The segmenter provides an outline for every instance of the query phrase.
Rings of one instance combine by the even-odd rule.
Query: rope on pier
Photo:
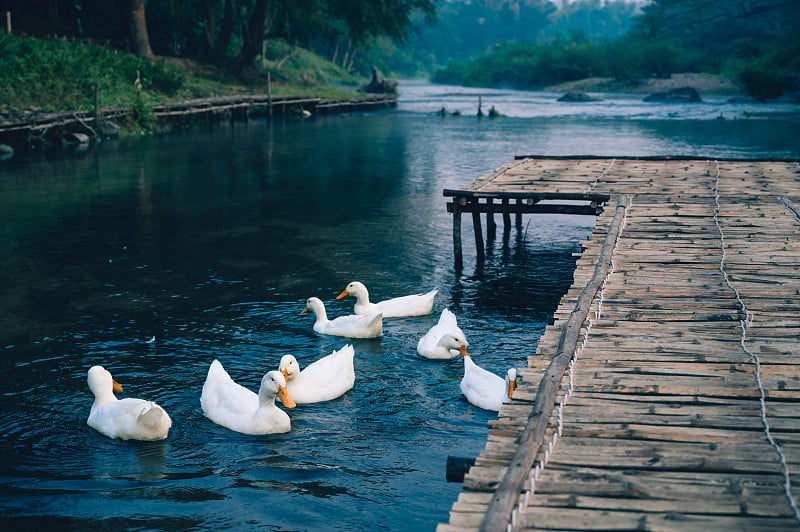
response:
[[[800,213],[789,201],[785,196],[780,196],[779,199],[786,209],[790,211],[798,222],[800,222]]]
[[[800,213],[788,199],[784,196],[780,196],[779,198],[781,202],[794,216],[799,223],[800,221]],[[800,163],[794,162],[793,164],[798,171],[800,171]]]
[[[765,437],[774,450],[778,458],[784,479],[784,492],[796,520],[800,523],[800,512],[792,494],[792,489],[789,471],[785,456],[780,446],[771,435],[770,426],[767,415],[766,393],[761,375],[761,365],[759,357],[746,346],[747,333],[752,320],[752,316],[738,291],[733,285],[725,269],[726,253],[725,233],[719,220],[719,213],[721,209],[719,189],[719,184],[721,175],[719,161],[715,161],[716,173],[714,188],[714,222],[720,237],[721,256],[719,269],[728,288],[733,292],[742,312],[745,317],[740,323],[741,332],[740,343],[742,350],[753,360],[756,381],[760,396],[760,415],[764,430]],[[795,211],[788,206],[783,199],[785,205],[797,215]]]
[[[602,172],[595,177],[594,181],[589,184],[586,190],[587,193],[592,191],[597,185],[602,178],[609,172],[616,162],[616,158],[614,158],[607,167],[602,170]]]

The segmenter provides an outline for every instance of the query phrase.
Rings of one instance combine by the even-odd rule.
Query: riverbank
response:
[[[148,111],[153,129],[164,130],[201,122],[241,121],[260,116],[305,116],[379,110],[395,107],[397,103],[397,94],[381,94],[359,93],[348,97],[326,98],[299,96],[273,96],[269,94],[255,94],[197,99],[153,106]],[[95,138],[116,136],[120,130],[119,124],[136,124],[135,107],[114,107],[91,111],[49,113],[43,112],[28,112],[0,115],[0,159],[12,157],[15,152],[54,147],[64,144],[88,144]]]
[[[594,77],[560,84],[547,87],[543,90],[558,92],[574,91],[595,92],[621,92],[647,94],[666,91],[684,87],[690,87],[702,94],[728,95],[732,97],[746,97],[746,93],[743,87],[733,79],[716,75],[703,73],[680,73],[673,74],[668,78],[649,78],[637,80],[619,80],[609,77]]]

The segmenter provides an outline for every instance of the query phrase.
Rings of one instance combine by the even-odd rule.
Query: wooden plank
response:
[[[728,532],[732,530],[761,530],[779,531],[797,530],[797,522],[791,518],[775,518],[751,517],[746,515],[730,516],[699,514],[692,514],[681,512],[658,513],[576,509],[570,508],[553,508],[541,507],[533,514],[526,514],[519,524],[519,530],[545,530],[564,529],[580,531],[603,530],[651,530],[684,532],[688,530],[702,530],[708,532]]]

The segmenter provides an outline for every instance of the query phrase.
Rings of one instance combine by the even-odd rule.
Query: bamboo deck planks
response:
[[[520,446],[552,362],[563,348],[561,339],[592,279],[615,213],[609,205],[598,217],[596,227],[577,260],[574,281],[537,346],[537,352],[529,356],[512,404],[502,406],[498,419],[490,422],[486,446],[465,478],[462,491],[451,509],[449,522],[440,524],[437,530],[797,530],[800,526],[797,502],[800,497],[800,238],[800,165],[793,161],[708,160],[664,158],[534,158],[520,158],[476,180],[468,189],[487,193],[513,191],[626,195],[625,220],[614,247],[611,268],[600,289],[591,294],[592,307],[578,334],[573,361],[561,378],[557,394],[551,398],[542,445]],[[516,501],[508,515],[498,516],[499,486],[507,486],[512,464],[526,454],[534,465],[515,489]]]

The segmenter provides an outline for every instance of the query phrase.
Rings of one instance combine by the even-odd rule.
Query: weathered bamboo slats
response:
[[[358,111],[386,109],[397,105],[397,96],[393,94],[362,94],[352,98],[339,98],[333,99],[286,95],[251,94],[197,99],[151,106],[150,110],[156,118],[165,121],[185,120],[200,116],[217,118],[222,117],[234,118],[238,116],[245,118],[259,114],[268,116],[298,114],[304,111],[314,114],[344,113]],[[98,129],[98,123],[123,119],[133,114],[133,107],[106,107],[99,110],[99,118],[91,111],[22,113],[16,116],[0,117],[0,143],[8,144],[17,149],[43,142],[60,142],[65,133],[78,132],[94,136],[103,135]]]
[[[484,195],[498,192],[626,195],[625,217],[613,247],[608,271],[597,287],[597,265],[604,262],[615,213],[606,206],[577,260],[574,280],[533,353],[529,355],[512,404],[502,406],[498,419],[490,422],[486,446],[464,478],[463,489],[440,530],[797,530],[800,526],[800,284],[800,166],[795,161],[713,160],[665,158],[520,158],[475,181],[468,189]],[[591,300],[585,319],[575,318],[588,293]],[[532,425],[538,426],[536,440],[528,437]],[[565,344],[568,333],[577,338]]]

